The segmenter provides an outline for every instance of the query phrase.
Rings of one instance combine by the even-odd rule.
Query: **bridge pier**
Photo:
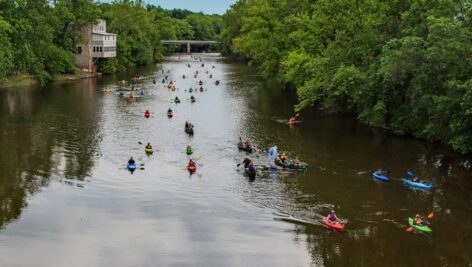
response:
[[[190,54],[191,52],[191,46],[189,42],[187,44],[187,54]]]

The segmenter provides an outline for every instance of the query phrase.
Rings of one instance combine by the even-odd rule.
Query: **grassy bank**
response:
[[[35,78],[29,75],[23,74],[17,74],[6,79],[0,84],[0,88],[18,88],[31,86],[36,85],[39,83]],[[79,71],[77,73],[71,74],[67,74],[57,75],[53,78],[51,82],[62,81],[72,81],[80,79],[89,78],[94,77],[98,75],[97,73],[90,73]]]

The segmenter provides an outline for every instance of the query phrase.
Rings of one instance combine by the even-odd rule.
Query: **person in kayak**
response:
[[[174,101],[178,102],[179,101],[181,100],[176,96],[174,99]]]
[[[191,101],[194,102],[196,101],[195,97],[192,95],[190,98]]]
[[[196,167],[196,163],[191,159],[190,158],[188,165],[188,167]]]
[[[189,123],[187,120],[185,123],[185,129],[188,129],[189,127]]]
[[[380,175],[387,175],[388,172],[384,170],[380,169],[378,169],[374,172]]]
[[[134,161],[133,157],[130,157],[129,162],[128,160],[128,164],[135,164],[135,159]]]
[[[251,162],[252,162],[249,158],[245,158],[243,161],[244,168],[247,169]]]
[[[339,218],[336,215],[334,210],[331,210],[328,216],[327,217],[327,218],[330,223],[334,223],[339,222]]]
[[[148,110],[146,110],[145,113],[145,115],[149,116],[150,115],[150,111]]]
[[[282,163],[286,163],[288,160],[288,158],[286,154],[284,153],[286,152],[282,153],[281,157],[280,155],[280,160]]]
[[[289,120],[289,124],[294,124],[296,121],[295,117],[292,116]]]
[[[145,148],[148,149],[152,149],[152,147],[150,143],[148,142]]]
[[[186,153],[188,154],[192,154],[193,152],[192,148],[189,144],[186,149]]]
[[[420,226],[423,226],[425,223],[424,218],[418,214],[416,214],[414,219],[413,224]]]
[[[171,108],[169,108],[167,112],[170,113],[172,113],[173,112]]]
[[[187,77],[184,75],[181,77],[184,79]]]

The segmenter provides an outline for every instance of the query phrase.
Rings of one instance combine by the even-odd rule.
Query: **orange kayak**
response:
[[[325,225],[331,229],[333,229],[339,231],[343,231],[344,229],[344,225],[338,222],[332,223],[325,217],[323,217],[323,221]]]
[[[196,166],[195,165],[191,165],[187,167],[187,168],[190,173],[194,173],[196,170]]]

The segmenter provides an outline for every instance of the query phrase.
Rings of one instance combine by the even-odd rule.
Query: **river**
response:
[[[287,125],[295,100],[292,94],[260,79],[253,68],[231,62],[216,54],[202,54],[204,64],[186,55],[172,55],[157,69],[136,69],[121,75],[52,84],[42,88],[20,88],[0,91],[0,266],[310,266],[472,266],[472,180],[471,161],[440,145],[397,136],[363,125],[348,115],[308,110],[301,113],[300,122],[293,127]],[[236,148],[238,136],[252,140],[257,150],[252,157],[257,164],[267,165],[267,148],[275,146],[309,165],[304,173],[265,171],[252,182],[235,166],[247,155]],[[132,101],[120,98],[115,90],[118,79],[130,79],[136,74],[142,75],[145,80],[138,84],[149,95]],[[434,212],[431,235],[407,232],[407,218],[418,213],[425,215]],[[433,191],[427,192],[406,187],[400,180],[409,169],[434,183]],[[333,208],[346,224],[343,233],[327,230],[321,219]],[[184,148],[189,144],[193,146],[198,165],[197,173],[190,175],[185,168],[189,159]],[[372,179],[370,171],[378,168],[389,170],[390,181],[386,183]],[[194,93],[197,103],[190,104],[188,88],[196,88],[199,79],[204,81],[205,92]],[[177,92],[170,92],[161,82],[164,75],[176,81]],[[195,135],[188,138],[183,129],[187,119],[195,124]],[[135,158],[139,168],[132,174],[125,169],[130,155]],[[147,141],[158,151],[149,157],[143,152]],[[168,120],[166,112],[170,106],[174,111],[174,117]],[[171,100],[176,95],[182,99],[182,104],[173,104]],[[147,108],[153,113],[148,120],[143,115]],[[196,80],[192,75],[197,69],[200,73]],[[223,81],[219,87],[213,83],[216,79]],[[112,92],[103,92],[104,87],[112,87]],[[214,75],[210,80],[205,69]],[[160,69],[171,71],[163,75]]]

